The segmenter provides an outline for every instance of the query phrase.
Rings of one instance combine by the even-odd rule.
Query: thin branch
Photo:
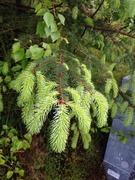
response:
[[[87,87],[81,79],[70,70],[69,70],[72,75],[80,82],[81,82],[81,83],[88,92],[92,95],[93,92]]]
[[[62,53],[60,49],[60,53],[59,62],[58,62],[60,67],[59,76],[59,88],[60,98],[59,103],[62,104],[66,104],[66,100],[65,102],[63,95],[62,81],[63,76],[62,69]]]
[[[81,50],[77,48],[75,48],[75,49],[83,54],[88,58],[91,59],[91,57],[87,54]]]
[[[125,32],[118,29],[119,30],[116,29],[104,27],[92,26],[85,26],[88,28],[101,31],[106,32],[104,31],[109,32],[118,33],[119,34],[133,38],[135,38],[135,35],[133,34],[129,34],[129,32]]]
[[[0,35],[4,34],[8,32],[16,30],[21,29],[28,26],[25,26],[27,25],[23,26],[22,26],[9,29],[5,30],[1,32],[0,31]]]
[[[104,0],[102,0],[97,9],[91,16],[92,19],[97,13],[103,4],[104,2]]]
[[[43,64],[42,64],[35,68],[34,67],[34,72],[38,71],[40,69],[45,66],[49,64],[52,64],[54,62],[48,62]]]
[[[16,3],[12,3],[8,2],[9,3],[0,3],[0,7],[1,6],[9,7],[15,9],[19,9],[23,11],[25,10],[29,10],[30,9],[34,11],[35,8],[29,6],[21,5],[17,5]]]

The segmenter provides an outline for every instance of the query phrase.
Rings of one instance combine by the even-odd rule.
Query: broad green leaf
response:
[[[0,75],[0,84],[3,80],[1,76]]]
[[[40,34],[38,35],[43,36],[45,35],[45,31],[44,28],[45,30],[45,25],[44,21],[39,21],[37,25],[36,34]]]
[[[0,165],[1,165],[5,164],[5,160],[1,158],[3,157],[0,156]]]
[[[23,141],[18,141],[16,144],[16,149],[18,150],[22,149],[24,144]]]
[[[24,170],[22,169],[18,171],[18,174],[23,177],[24,175]]]
[[[35,12],[39,11],[41,9],[42,5],[40,2],[35,8]]]
[[[44,55],[46,56],[50,56],[52,53],[51,49],[49,49],[45,51]]]
[[[60,37],[60,32],[58,30],[57,32],[51,33],[51,37],[53,42],[59,39]]]
[[[6,83],[10,82],[11,80],[11,76],[6,76],[4,80]]]
[[[21,45],[20,46],[20,42],[17,42],[12,45],[13,53],[14,53],[19,50]]]
[[[32,138],[31,134],[27,134],[29,133],[25,134],[24,136],[29,142],[30,144],[32,142]]]
[[[65,18],[62,14],[58,14],[59,19],[61,23],[61,24],[65,25]]]
[[[5,85],[2,86],[2,91],[5,92],[7,91],[7,89]]]
[[[2,98],[2,94],[0,92],[0,101]]]
[[[57,30],[57,26],[55,22],[54,21],[51,25],[51,32],[56,32]]]
[[[19,169],[20,168],[16,167],[15,168],[14,172],[17,173],[18,173]]]
[[[51,7],[52,3],[50,0],[44,0],[45,6],[47,7]]]
[[[24,49],[22,48],[20,49],[13,54],[13,56],[12,56],[15,61],[16,62],[17,62],[23,59],[24,55]]]
[[[32,54],[29,48],[28,50],[27,48],[26,53],[26,58],[31,58]]]
[[[23,149],[25,150],[29,148],[30,148],[30,143],[28,141],[24,140],[23,141]]]
[[[17,65],[12,67],[12,71],[15,72],[21,70],[22,67],[18,64]]]
[[[54,24],[54,17],[50,12],[46,12],[43,17],[44,20],[48,28],[50,27],[53,22]]]
[[[2,73],[3,75],[7,75],[7,74],[9,71],[9,67],[8,62],[4,62],[2,69]]]
[[[8,126],[7,125],[3,125],[2,128],[2,129],[7,130],[8,128]]]
[[[46,49],[51,49],[51,48],[50,44],[46,43],[43,42],[42,47]]]
[[[42,57],[43,55],[43,51],[44,53],[43,48],[38,47],[37,45],[32,45],[34,46],[30,46],[30,51],[32,55],[31,59],[38,59]]]
[[[38,10],[36,14],[38,16],[43,16],[47,11],[47,9],[46,8],[42,8]]]
[[[51,29],[49,29],[46,25],[45,30],[46,35],[48,38],[51,34]]]
[[[28,63],[28,60],[29,59],[25,58],[21,61],[23,63],[21,65],[23,66],[21,66],[23,70],[27,67]]]
[[[8,171],[6,175],[7,177],[7,179],[9,179],[13,176],[14,172],[12,171]]]

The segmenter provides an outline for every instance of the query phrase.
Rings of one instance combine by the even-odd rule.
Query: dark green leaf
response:
[[[39,21],[37,25],[36,34],[40,34],[38,35],[43,36],[45,35],[45,31],[44,28],[45,30],[45,25],[44,21]]]

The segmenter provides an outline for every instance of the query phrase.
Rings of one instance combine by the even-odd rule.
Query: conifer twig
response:
[[[105,27],[93,26],[88,26],[87,24],[86,28],[91,28],[89,29],[97,30],[105,32],[111,32],[120,34],[126,36],[133,38],[135,38],[135,35],[133,34],[129,34],[129,32],[125,32],[118,29],[110,28]]]
[[[62,53],[60,49],[59,65],[60,69],[59,74],[59,88],[60,98],[59,103],[62,104],[66,104],[66,100],[65,102],[63,95],[63,91],[62,88],[63,90],[62,85],[62,80],[63,76],[62,69]]]
[[[39,66],[35,68],[34,67],[34,72],[38,71],[39,69],[49,64],[50,64],[54,62],[48,62],[43,64],[42,64]]]
[[[135,108],[135,107],[132,103],[127,95],[120,90],[119,91],[120,96],[121,95],[123,99],[127,101],[129,103],[129,107],[130,105],[134,110]]]
[[[69,70],[72,75],[80,82],[81,82],[81,83],[88,92],[92,95],[93,93],[82,80],[70,70]]]
[[[90,59],[92,58],[87,54],[81,50],[77,48],[75,48],[75,49],[83,54]]]

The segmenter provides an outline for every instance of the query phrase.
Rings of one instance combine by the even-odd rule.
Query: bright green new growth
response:
[[[60,99],[61,93],[60,86],[62,86],[61,84],[57,85],[57,77],[56,82],[52,81],[45,77],[41,71],[36,71],[36,67],[35,64],[30,64],[17,78],[17,79],[12,82],[11,85],[19,94],[18,99],[18,104],[22,109],[22,118],[26,125],[28,130],[31,134],[35,134],[39,133],[42,127],[48,116],[48,114],[52,109],[55,110],[55,114],[51,123],[50,140],[50,144],[53,150],[60,153],[65,150],[66,145],[68,138],[70,126],[70,122],[73,117],[76,121],[76,131],[73,136],[72,143],[72,148],[76,147],[79,135],[81,135],[85,150],[89,147],[89,144],[91,139],[89,134],[91,126],[92,118],[93,114],[90,113],[91,107],[95,107],[96,114],[97,120],[97,126],[101,127],[105,125],[107,120],[108,105],[107,101],[103,95],[97,91],[92,92],[86,88],[87,86],[80,81],[78,86],[75,88],[68,87],[62,90],[62,92],[64,99],[62,100]],[[85,71],[86,76],[82,75],[82,79],[83,77],[85,83],[87,79],[88,85],[94,89],[93,83],[92,85],[90,72],[83,64],[82,67],[85,67]],[[64,71],[68,71],[68,69],[64,69]],[[63,100],[67,99],[68,101]]]
[[[56,152],[60,153],[65,150],[70,132],[70,128],[73,132],[71,146],[76,149],[79,137],[81,137],[84,148],[88,149],[91,139],[90,131],[93,124],[100,128],[107,124],[107,117],[109,106],[107,100],[103,94],[95,90],[96,89],[92,80],[90,67],[92,63],[86,59],[83,62],[83,58],[75,55],[71,52],[66,50],[65,46],[69,43],[67,38],[62,36],[62,29],[65,24],[65,17],[60,13],[55,12],[55,15],[41,5],[41,4],[35,8],[37,15],[42,17],[37,26],[37,32],[45,41],[38,44],[31,45],[28,49],[24,50],[19,42],[14,43],[12,48],[13,52],[12,56],[16,63],[26,58],[30,61],[27,67],[23,69],[23,70],[15,80],[10,83],[10,85],[18,94],[18,98],[17,100],[18,104],[22,109],[22,118],[28,130],[32,135],[40,132],[45,121],[49,121],[50,127],[50,140],[49,140],[51,148]],[[109,94],[112,88],[113,98],[116,98],[118,91],[118,87],[115,79],[112,77],[107,80],[105,93]],[[74,6],[71,13],[72,18],[73,21],[77,20],[79,11],[78,6]],[[51,118],[47,115],[51,113]],[[19,52],[23,49],[23,53]]]
[[[63,104],[59,104],[55,109],[56,112],[55,113],[54,118],[51,123],[51,128],[50,132],[51,130],[50,137],[50,143],[53,150],[59,153],[60,153],[65,150],[66,145],[68,137],[70,124],[70,119],[68,110],[67,106]]]

